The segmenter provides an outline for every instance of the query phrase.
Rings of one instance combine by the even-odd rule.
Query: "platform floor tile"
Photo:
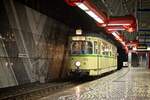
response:
[[[112,74],[97,80],[83,84],[77,86],[73,88],[67,90],[61,91],[55,94],[50,95],[46,97],[41,98],[40,100],[150,100],[150,70],[145,68],[140,67],[138,68],[125,68],[118,71]]]

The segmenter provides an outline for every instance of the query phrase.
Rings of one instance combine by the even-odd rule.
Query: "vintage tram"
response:
[[[109,42],[105,39],[100,36],[101,35],[95,34],[87,34],[83,35],[78,35],[70,36],[69,39],[69,44],[70,48],[69,59],[68,67],[69,71],[69,75],[77,75],[82,76],[86,75],[91,76],[95,76],[100,75],[104,73],[112,71],[117,69],[117,47],[113,44]]]

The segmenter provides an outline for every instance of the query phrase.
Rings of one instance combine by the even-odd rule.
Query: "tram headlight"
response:
[[[75,65],[78,67],[82,64],[78,61],[74,63],[76,64]]]

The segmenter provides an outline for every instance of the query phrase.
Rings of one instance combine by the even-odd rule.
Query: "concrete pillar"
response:
[[[146,55],[146,63],[145,63],[147,68],[149,68],[149,52],[147,52]]]
[[[131,66],[132,54],[132,52],[130,50],[128,53],[128,65],[129,69]]]
[[[150,51],[148,54],[148,57],[149,55],[148,60],[149,60],[148,64],[149,66],[148,67],[150,70]]]

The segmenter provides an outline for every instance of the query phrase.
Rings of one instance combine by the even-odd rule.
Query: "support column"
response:
[[[146,59],[145,57],[146,61],[145,64],[147,69],[148,67],[149,69],[149,52],[146,53]]]
[[[128,65],[129,69],[131,66],[132,54],[132,52],[130,50],[128,53]]]
[[[150,51],[148,54],[149,61],[148,64],[149,64],[148,68],[150,69]]]

